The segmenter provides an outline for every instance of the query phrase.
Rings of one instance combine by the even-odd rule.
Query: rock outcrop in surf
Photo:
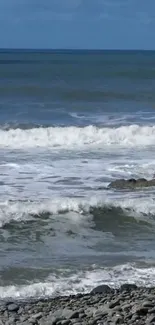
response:
[[[133,178],[129,179],[118,179],[114,181],[113,181],[109,184],[109,188],[122,189],[133,189],[142,188],[151,187],[155,186],[155,178],[154,178],[150,180],[144,179],[146,178],[142,178],[136,179]]]

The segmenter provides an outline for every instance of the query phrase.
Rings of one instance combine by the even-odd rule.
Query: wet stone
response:
[[[120,303],[120,299],[116,299],[116,300],[110,302],[109,304],[109,308],[113,308],[119,305]]]
[[[19,306],[13,303],[9,304],[7,306],[8,311],[13,311],[11,312],[15,311],[14,312],[18,311],[19,307]]]
[[[154,306],[154,304],[150,301],[143,301],[142,306],[144,307],[153,308]]]
[[[42,311],[41,313],[40,311],[39,313],[32,315],[32,318],[36,320],[40,319],[43,315]]]
[[[111,293],[111,291],[112,291],[110,287],[106,285],[101,285],[99,286],[98,286],[91,291],[91,294],[94,294],[101,293],[99,294],[104,293]]]
[[[31,325],[36,325],[37,324],[37,320],[33,318],[29,318],[29,320],[28,320]]]
[[[120,291],[127,291],[136,290],[137,288],[138,287],[134,284],[125,284],[121,285]]]
[[[60,323],[62,325],[69,325],[70,324],[70,320],[61,320]],[[59,324],[59,323],[60,322],[56,323]]]
[[[146,324],[151,324],[155,322],[155,315],[153,315],[149,316],[146,320]]]
[[[139,306],[134,306],[132,309],[132,313],[135,314],[135,313],[139,315],[146,315],[148,311],[148,308],[147,307]]]

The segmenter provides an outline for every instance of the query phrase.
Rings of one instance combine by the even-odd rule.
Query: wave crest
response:
[[[71,220],[77,223],[83,223],[87,219],[100,216],[102,215],[103,217],[110,212],[114,217],[120,213],[123,217],[124,212],[126,216],[131,216],[139,220],[145,220],[147,215],[147,222],[152,222],[155,215],[155,200],[152,198],[146,198],[142,197],[137,199],[138,198],[125,198],[121,200],[117,199],[99,198],[91,198],[85,199],[59,198],[42,202],[38,202],[6,201],[0,204],[0,228],[13,221],[20,222],[25,222],[33,220],[36,218],[49,218],[54,215],[64,218],[62,216],[68,212],[70,220]]]
[[[0,147],[21,148],[28,148],[43,147],[54,148],[56,147],[65,149],[70,148],[68,149],[91,147],[98,147],[114,145],[123,146],[147,146],[155,144],[155,126],[144,126],[134,125],[109,128],[106,127],[102,128],[90,125],[85,127],[51,127],[43,128],[43,127],[24,130],[19,128],[6,130],[0,129]]]

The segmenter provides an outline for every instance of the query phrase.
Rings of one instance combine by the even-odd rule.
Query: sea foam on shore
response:
[[[47,299],[34,301],[16,302],[1,302],[0,307],[0,325],[7,324],[19,325],[23,324],[28,325],[32,324],[45,325],[84,325],[88,324],[91,325],[96,324],[100,325],[111,324],[137,324],[141,325],[146,324],[155,324],[155,288],[136,287],[136,285],[124,284],[118,289],[112,289],[105,285],[97,287],[88,294],[81,294],[69,296],[59,297],[52,299]]]

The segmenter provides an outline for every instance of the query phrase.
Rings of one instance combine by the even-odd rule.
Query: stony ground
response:
[[[146,325],[155,324],[155,288],[138,288],[133,285],[124,285],[118,290],[111,289],[107,286],[101,286],[94,289],[90,294],[84,295],[79,295],[67,297],[60,297],[53,299],[25,302],[1,302],[0,307],[0,325],[28,325],[32,324],[37,325],[91,325],[95,324],[99,325],[132,324]]]

